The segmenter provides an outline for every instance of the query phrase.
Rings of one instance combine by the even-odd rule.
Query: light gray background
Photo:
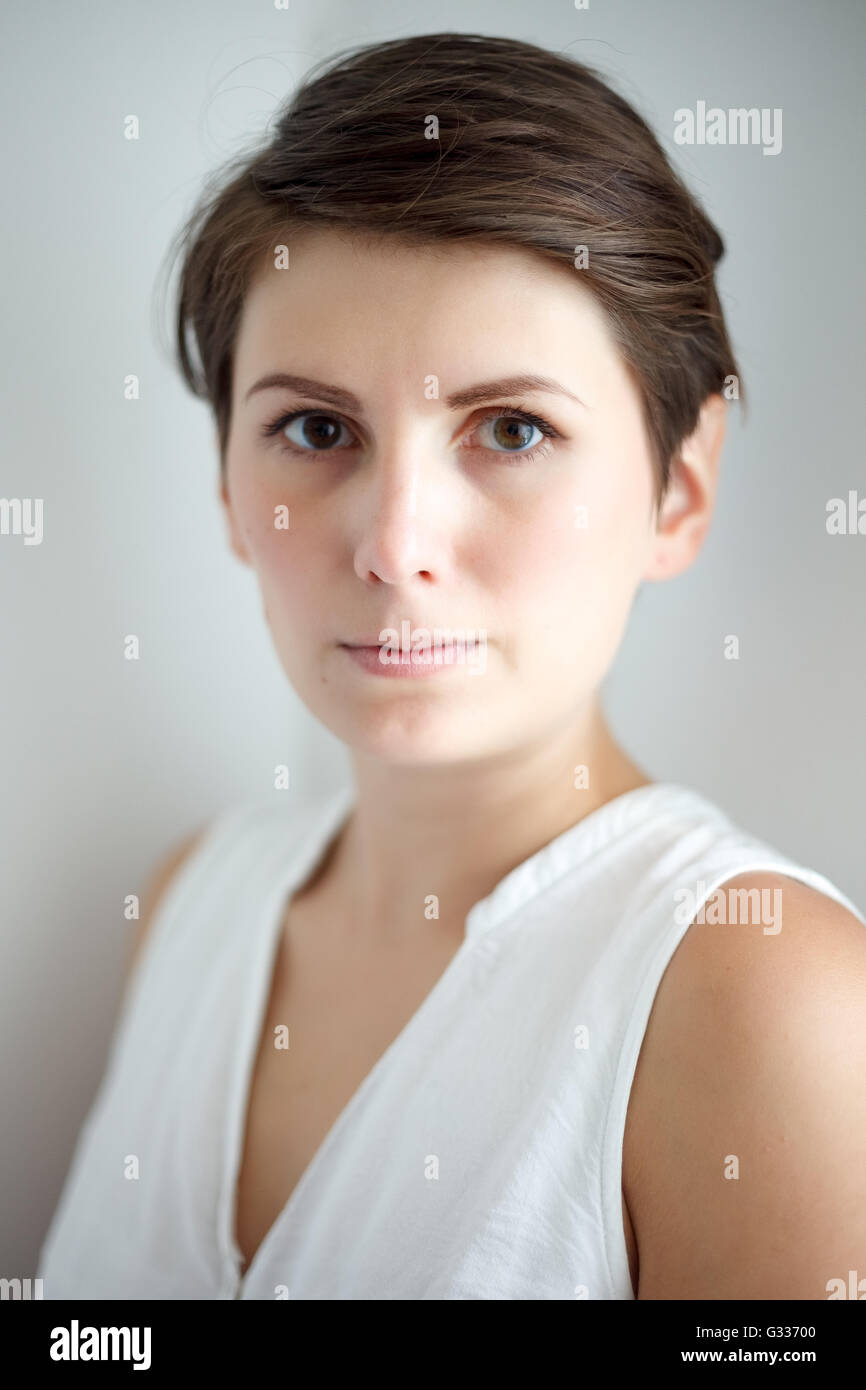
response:
[[[154,279],[165,248],[209,172],[248,143],[313,61],[349,44],[451,29],[523,38],[596,64],[650,121],[719,226],[728,248],[719,283],[752,406],[746,425],[731,421],[715,521],[698,563],[680,579],[644,587],[607,689],[612,726],[653,777],[687,783],[722,804],[741,824],[832,878],[861,907],[866,904],[864,711],[866,536],[827,536],[826,501],[866,485],[863,451],[864,190],[861,113],[866,7],[856,1],[732,0],[592,0],[587,12],[567,0],[425,4],[292,0],[288,12],[237,0],[133,4],[4,5],[2,127],[6,133],[3,374],[5,439],[0,496],[44,498],[44,543],[0,536],[2,681],[2,1182],[0,1276],[34,1276],[37,1252],[106,1058],[129,941],[121,905],[168,847],[234,799],[268,793],[275,762],[289,763],[298,796],[338,784],[347,766],[341,745],[314,722],[288,687],[264,626],[254,579],[228,552],[217,502],[213,431],[207,408],[186,394],[154,332]],[[675,147],[672,112],[702,99],[709,105],[783,108],[783,152],[768,158],[755,146]],[[123,660],[125,633],[141,635],[142,661]],[[125,374],[141,376],[141,401],[123,400]],[[740,661],[722,659],[725,634],[740,635]],[[139,115],[141,140],[123,139],[123,118]]]

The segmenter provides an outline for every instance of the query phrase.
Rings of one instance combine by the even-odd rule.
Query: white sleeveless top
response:
[[[144,943],[118,1022],[105,1075],[82,1130],[38,1266],[46,1299],[632,1299],[621,1206],[621,1164],[626,1108],[641,1043],[661,976],[697,908],[729,877],[750,870],[784,873],[817,889],[866,919],[830,881],[735,827],[719,808],[685,787],[656,782],[619,796],[583,818],[509,873],[468,915],[464,941],[431,992],[340,1113],[242,1278],[232,1225],[247,1101],[284,913],[290,894],[305,883],[349,814],[355,795],[349,788],[317,807],[291,811],[278,802],[244,802],[219,815],[167,891]],[[774,931],[749,920],[718,930]],[[695,894],[688,913],[680,889]]]

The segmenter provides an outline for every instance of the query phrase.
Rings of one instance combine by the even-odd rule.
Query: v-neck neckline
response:
[[[255,946],[255,959],[248,977],[241,1022],[241,1036],[231,1080],[218,1215],[218,1242],[225,1265],[224,1280],[235,1299],[240,1298],[244,1287],[275,1232],[287,1220],[298,1191],[329,1137],[329,1131],[256,1249],[247,1268],[242,1272],[243,1256],[236,1239],[237,1196],[253,1077],[272,986],[284,920],[296,894],[309,880],[339,836],[354,809],[355,795],[353,787],[343,786],[314,817],[313,826],[296,854],[287,854],[286,840],[279,840],[278,853],[283,864],[263,906]],[[278,822],[282,828],[287,824],[281,815]]]
[[[292,901],[333,846],[356,806],[355,788],[346,785],[315,815],[313,828],[298,853],[290,858],[267,895],[255,944],[255,961],[248,977],[241,1024],[241,1035],[230,1087],[218,1215],[218,1243],[223,1262],[222,1289],[237,1300],[269,1254],[272,1245],[289,1222],[346,1125],[376,1081],[442,995],[477,941],[622,831],[661,797],[694,801],[698,794],[674,783],[651,782],[625,792],[594,809],[514,867],[466,914],[463,940],[419,1006],[369,1070],[333,1122],[255,1250],[248,1267],[242,1272],[243,1257],[236,1240],[237,1194],[252,1084],[284,921]],[[287,853],[284,841],[278,846],[281,859]]]

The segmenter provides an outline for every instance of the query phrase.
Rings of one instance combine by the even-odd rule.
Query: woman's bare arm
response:
[[[760,923],[692,924],[674,955],[659,988],[642,1047],[630,1103],[624,1158],[624,1187],[639,1249],[639,1299],[828,1299],[838,1279],[848,1284],[851,1269],[866,1282],[866,927],[845,908],[805,885],[783,875],[756,873],[736,877],[723,887],[781,890],[781,930],[765,934]]]

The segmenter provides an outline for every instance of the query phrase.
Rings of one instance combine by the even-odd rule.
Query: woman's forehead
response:
[[[384,359],[397,354],[417,356],[426,373],[435,371],[440,353],[449,364],[464,358],[467,369],[496,374],[490,358],[501,359],[501,373],[562,368],[563,361],[611,362],[616,347],[604,312],[573,270],[518,247],[493,244],[406,245],[394,239],[348,236],[328,229],[286,239],[287,254],[280,257],[280,243],[262,259],[249,283],[239,326],[236,361],[241,369],[279,370],[279,363],[264,363],[264,357],[309,352]]]

